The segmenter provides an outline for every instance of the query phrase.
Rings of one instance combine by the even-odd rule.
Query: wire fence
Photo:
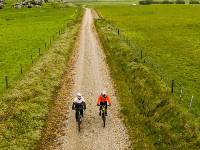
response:
[[[24,64],[20,63],[17,65],[19,66],[17,70],[16,74],[8,76],[7,73],[4,73],[4,77],[3,75],[1,82],[0,80],[0,87],[3,87],[1,88],[0,89],[0,94],[2,94],[8,90],[6,89],[8,89],[13,86],[14,83],[22,77],[23,77],[24,73],[28,70],[29,67],[26,66],[30,65],[29,66],[34,64],[35,61],[36,63],[36,59],[40,58],[44,53],[46,49],[50,48],[53,42],[56,38],[57,37],[64,33],[66,28],[68,28],[74,25],[78,16],[77,16],[79,12],[77,10],[74,15],[75,16],[74,19],[69,19],[68,23],[61,26],[60,29],[56,32],[55,33],[49,40],[44,43],[43,47],[40,47],[34,51],[31,51],[31,53],[28,57],[30,58],[29,61],[31,63],[27,64],[28,63]]]
[[[151,56],[147,55],[146,56],[145,50],[139,47],[137,47],[135,43],[126,36],[125,37],[125,33],[124,33],[111,21],[101,17],[101,20],[105,21],[107,25],[108,25],[110,30],[114,31],[115,36],[117,36],[128,45],[128,47],[134,51],[135,55],[140,61],[140,63],[144,64],[144,65],[149,67],[155,71],[159,76],[161,81],[162,81],[165,83],[166,87],[166,93],[170,93],[177,97],[179,103],[184,104],[190,110],[195,107],[200,105],[197,100],[194,94],[192,94],[187,90],[189,89],[185,87],[183,83],[177,80],[171,79],[166,72],[159,64],[155,63],[154,59]],[[194,106],[194,102],[196,102],[195,104]]]

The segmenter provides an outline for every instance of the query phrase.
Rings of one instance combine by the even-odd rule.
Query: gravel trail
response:
[[[78,42],[77,40],[78,45],[76,49],[76,57],[75,62],[73,66],[72,72],[73,78],[72,90],[68,104],[69,104],[69,110],[66,115],[66,119],[64,129],[64,135],[57,140],[61,143],[58,149],[69,150],[118,150],[129,149],[130,144],[126,129],[119,117],[119,105],[115,96],[111,78],[110,77],[108,67],[105,61],[105,57],[99,43],[98,37],[95,30],[93,23],[94,20],[91,9],[86,9],[84,17],[82,23],[80,35]],[[77,92],[81,92],[86,101],[87,106],[87,110],[85,112],[83,121],[81,125],[81,133],[78,132],[76,123],[75,118],[75,112],[71,110],[71,103],[73,98]],[[98,115],[99,109],[96,105],[96,103],[98,96],[102,90],[106,90],[110,97],[112,102],[112,107],[109,107],[108,115],[105,129],[103,127],[102,120],[100,116]]]

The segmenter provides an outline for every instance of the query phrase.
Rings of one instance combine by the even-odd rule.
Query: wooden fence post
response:
[[[174,80],[172,80],[171,93],[174,93]]]
[[[31,54],[31,61],[33,65],[33,58]]]
[[[189,106],[190,111],[192,107],[192,104],[194,96],[192,95]]]
[[[5,76],[5,86],[7,90],[9,86],[8,85],[8,76]]]
[[[180,101],[182,98],[183,91],[181,87],[180,94]]]
[[[23,71],[22,64],[20,64],[20,71],[22,75],[23,73]]]

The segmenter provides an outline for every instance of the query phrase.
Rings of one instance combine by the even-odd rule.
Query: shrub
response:
[[[179,4],[185,4],[185,1],[183,0],[176,0],[176,2],[174,3]]]
[[[152,1],[152,4],[161,4],[161,2],[159,1]]]
[[[189,3],[190,4],[200,4],[200,2],[197,0],[190,0]]]
[[[138,4],[143,5],[148,5],[152,4],[152,0],[142,0],[138,2],[140,3]]]
[[[162,4],[174,4],[174,2],[167,0],[165,0],[160,3]]]

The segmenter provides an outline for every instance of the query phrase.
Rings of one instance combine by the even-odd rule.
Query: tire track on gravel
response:
[[[75,63],[73,67],[73,81],[71,97],[70,102],[68,114],[66,114],[66,118],[64,130],[65,130],[65,134],[61,137],[57,139],[61,144],[58,149],[75,150],[117,150],[128,149],[130,144],[127,133],[126,129],[119,117],[119,105],[115,96],[111,78],[110,79],[108,68],[105,62],[105,57],[98,41],[97,35],[93,23],[94,20],[91,9],[86,9],[82,24],[81,29],[80,37],[78,41],[79,45],[76,50],[77,54]],[[78,132],[77,127],[75,120],[74,111],[71,110],[71,104],[72,100],[76,93],[80,91],[86,100],[87,107],[81,127],[81,133]],[[106,90],[110,96],[112,101],[112,107],[109,108],[107,120],[105,129],[104,127],[103,129],[101,117],[98,116],[99,109],[96,105],[96,101],[99,95],[102,90]]]

